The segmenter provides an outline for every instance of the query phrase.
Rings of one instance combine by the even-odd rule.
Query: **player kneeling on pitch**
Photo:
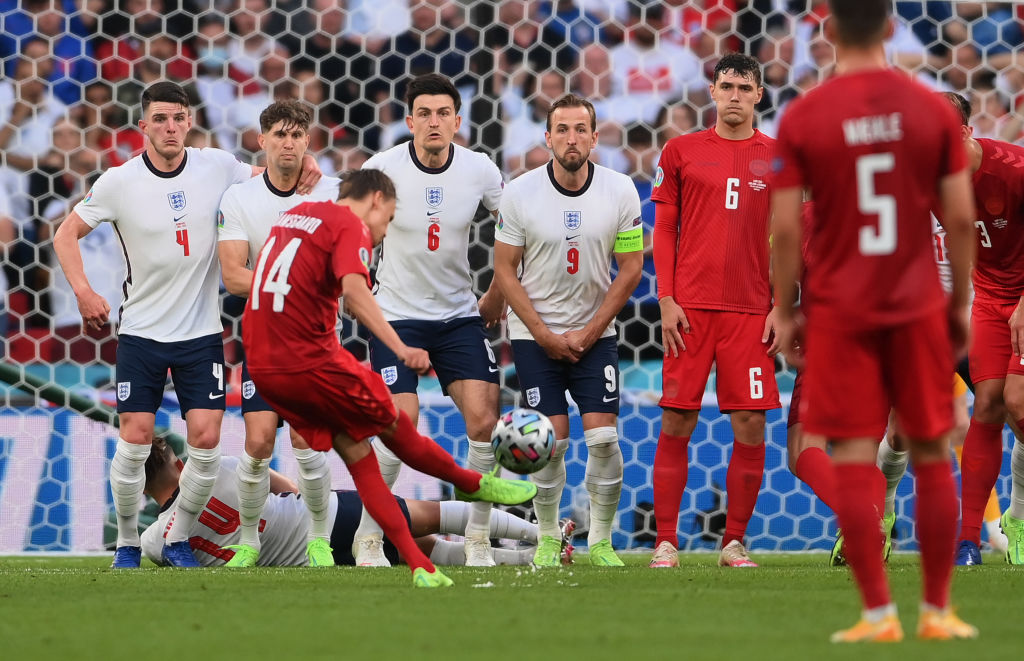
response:
[[[450,455],[433,441],[420,435],[407,415],[397,412],[381,376],[367,369],[341,347],[335,329],[339,298],[344,292],[347,310],[392,350],[402,363],[421,374],[430,367],[426,351],[406,346],[384,318],[370,291],[369,265],[373,246],[381,243],[396,209],[395,184],[382,172],[370,169],[345,173],[337,202],[304,202],[283,215],[271,231],[257,261],[251,294],[243,318],[243,342],[252,379],[268,403],[316,450],[335,449],[347,465],[365,507],[413,570],[414,586],[438,587],[451,585],[416,545],[399,507],[382,479],[372,447],[365,440],[375,435],[409,467],[453,483],[459,499],[516,505],[532,499],[537,488],[527,481],[510,481],[460,468]]]

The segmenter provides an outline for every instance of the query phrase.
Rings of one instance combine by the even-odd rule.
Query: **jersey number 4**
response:
[[[277,237],[271,237],[261,252],[254,278],[255,286],[255,295],[251,296],[251,306],[252,310],[258,310],[262,293],[273,294],[272,308],[274,312],[280,312],[284,309],[285,298],[292,288],[287,281],[292,263],[302,242],[302,238],[293,238],[285,246],[269,268],[264,283],[264,271],[270,255],[273,251]]]

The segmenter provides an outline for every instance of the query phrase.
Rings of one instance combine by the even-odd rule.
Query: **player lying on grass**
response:
[[[257,564],[261,566],[308,566],[307,544],[311,535],[310,521],[296,486],[289,478],[270,470],[271,495],[267,500],[259,526],[262,549]],[[197,559],[204,566],[222,566],[231,559],[240,540],[239,497],[234,484],[238,458],[224,456],[208,503],[188,532],[188,540]],[[464,534],[471,506],[467,502],[407,500],[395,497],[420,548],[434,563],[441,565],[461,565],[465,563],[464,544],[441,539],[434,534]],[[158,520],[142,534],[143,554],[156,564],[162,564],[161,552],[177,496],[182,465],[170,447],[161,439],[156,439],[146,465],[146,493],[162,506]],[[362,503],[355,491],[338,490],[329,502],[328,527],[334,560],[337,565],[354,565],[352,543],[362,510]],[[494,509],[491,513],[489,537],[524,542],[529,545],[519,550],[494,548],[495,563],[506,565],[530,565],[538,538],[538,526],[503,510]],[[562,527],[562,558],[565,563],[571,562],[573,547],[567,542],[576,524],[566,519]],[[385,538],[383,550],[391,563],[400,561],[398,550]]]

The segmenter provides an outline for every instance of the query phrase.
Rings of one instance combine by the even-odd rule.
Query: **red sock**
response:
[[[687,481],[688,471],[688,457],[687,448],[690,437],[669,435],[662,431],[659,436],[654,463],[653,474],[654,512],[657,529],[656,547],[666,540],[678,549],[678,522],[681,502]]]
[[[797,459],[795,466],[795,473],[798,478],[810,487],[817,497],[827,506],[834,511],[836,507],[836,481],[835,470],[830,457],[823,449],[815,447],[808,447],[801,452]]]
[[[968,540],[979,546],[984,512],[992,489],[998,478],[1002,461],[1002,433],[1003,423],[982,423],[972,418],[963,448],[961,471],[961,521],[960,540]]]
[[[364,507],[374,520],[379,524],[387,538],[391,541],[413,571],[421,566],[433,573],[434,566],[418,547],[412,536],[408,525],[397,502],[384,481],[380,472],[375,454],[372,450],[367,456],[356,462],[347,466]]]
[[[859,587],[865,610],[888,605],[891,600],[881,552],[883,539],[876,504],[872,502],[874,489],[881,472],[874,463],[862,464],[844,464],[835,466],[836,484],[837,514],[844,538],[843,551]]]
[[[915,465],[916,489],[916,517],[917,533],[920,541],[921,559],[924,586],[923,601],[937,608],[945,608],[948,602],[956,541],[956,508],[957,502],[951,464],[949,461]]]
[[[723,548],[734,540],[742,541],[749,521],[753,513],[763,477],[765,457],[765,447],[763,443],[753,447],[734,440],[733,452],[728,467],[726,480],[727,498],[727,509],[726,528],[722,543]]]
[[[387,439],[384,434],[380,437],[385,446],[393,452],[403,463],[416,470],[449,482],[464,492],[471,493],[479,490],[480,474],[460,467],[456,463],[453,458],[431,439],[420,435],[409,417],[403,412],[399,412],[397,428]]]

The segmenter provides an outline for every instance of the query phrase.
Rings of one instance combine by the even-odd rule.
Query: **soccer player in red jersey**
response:
[[[394,183],[379,170],[367,169],[346,173],[340,186],[338,202],[305,202],[282,215],[270,233],[255,265],[252,291],[243,316],[243,338],[250,374],[263,398],[318,452],[334,447],[348,467],[365,507],[409,564],[416,587],[445,587],[452,582],[437,570],[416,545],[398,505],[383,480],[369,438],[375,435],[409,467],[454,483],[460,498],[514,504],[525,502],[534,496],[537,488],[530,482],[505,480],[460,468],[448,453],[430,439],[420,436],[408,415],[396,411],[384,381],[341,348],[335,330],[339,297],[344,293],[347,310],[394,352],[404,364],[422,374],[430,367],[426,351],[405,345],[383,316],[370,291],[369,264],[373,246],[381,242],[396,208]]]
[[[949,455],[948,433],[953,424],[950,382],[955,353],[966,344],[968,281],[972,252],[972,199],[959,125],[950,106],[904,74],[887,68],[883,43],[893,31],[890,0],[829,0],[831,16],[824,28],[837,53],[837,75],[792,104],[781,122],[774,166],[774,270],[778,316],[776,334],[787,358],[805,369],[804,422],[807,431],[828,437],[836,470],[836,511],[845,536],[845,554],[863,599],[863,616],[855,626],[832,635],[833,642],[894,642],[904,636],[889,589],[881,554],[882,534],[876,496],[884,487],[884,478],[875,463],[878,439],[875,435],[892,407],[909,444],[917,482],[917,520],[924,588],[917,637],[924,639],[972,638],[978,631],[951,612],[949,598],[956,527],[956,495]],[[812,267],[804,278],[803,305],[806,327],[797,352],[793,289],[801,268],[800,205],[804,188],[809,188],[815,205],[808,246]],[[937,202],[942,210],[953,274],[953,289],[949,299],[944,295],[933,255],[931,209]]]
[[[660,158],[652,199],[656,204],[654,251],[665,353],[663,369],[662,421],[653,474],[654,504],[658,535],[651,567],[677,567],[679,508],[687,480],[687,445],[696,425],[712,363],[717,364],[717,389],[720,411],[731,413],[734,443],[727,476],[727,518],[719,565],[734,567],[753,567],[742,540],[754,509],[763,475],[765,411],[780,407],[773,358],[777,344],[766,347],[772,328],[768,238],[770,195],[767,184],[774,141],[753,128],[754,107],[763,94],[758,61],[741,54],[727,54],[717,64],[710,90],[719,114],[713,129],[672,138],[666,145]]]
[[[1024,295],[1024,148],[1001,141],[974,138],[968,125],[970,106],[964,98],[952,93],[944,95],[958,112],[974,190],[977,237],[977,251],[973,274],[975,296],[972,307],[969,355],[969,372],[975,387],[974,409],[964,446],[961,465],[961,525],[956,564],[980,564],[980,538],[986,505],[1000,472],[1002,460],[1002,433],[1007,414],[1019,430],[1024,422],[1024,312],[1021,305]],[[1000,520],[1008,542],[1005,558],[1010,564],[1024,564],[1024,453],[1019,436],[1013,450],[1011,504]]]

